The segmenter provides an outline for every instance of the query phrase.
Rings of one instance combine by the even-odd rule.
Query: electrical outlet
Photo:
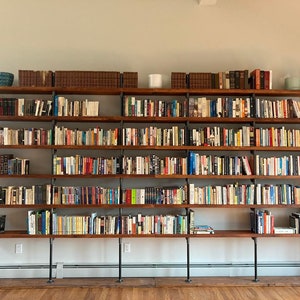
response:
[[[126,253],[130,253],[131,251],[131,247],[130,243],[125,243],[124,246],[124,252]]]
[[[22,254],[23,252],[23,245],[21,244],[15,244],[15,253],[18,254]]]
[[[63,262],[57,262],[56,269],[56,278],[63,278]]]

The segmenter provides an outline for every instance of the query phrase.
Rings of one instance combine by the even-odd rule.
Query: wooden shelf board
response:
[[[122,94],[127,95],[193,95],[208,95],[225,96],[230,95],[239,96],[250,96],[254,95],[267,96],[300,96],[300,90],[281,90],[275,89],[271,90],[263,89],[255,90],[257,89],[187,89],[157,88],[146,88],[142,87],[138,88],[99,88],[77,87],[32,87],[13,86],[9,87],[0,87],[0,94],[53,94],[51,93],[61,94],[100,95],[118,95]]]
[[[20,230],[16,231],[6,231],[0,234],[0,238],[85,238],[83,239],[90,238],[276,238],[280,237],[293,238],[299,238],[300,236],[299,234],[256,234],[246,230],[215,230],[215,234],[84,234],[63,234],[51,235],[53,234],[45,235],[38,234],[36,235],[30,235],[25,231]]]

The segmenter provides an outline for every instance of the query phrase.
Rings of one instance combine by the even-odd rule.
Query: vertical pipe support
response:
[[[185,281],[188,283],[192,282],[191,281],[190,276],[190,238],[188,237],[186,237],[186,241],[187,251],[186,255],[187,253],[187,277]]]
[[[121,283],[123,281],[122,276],[122,238],[120,237],[118,238],[119,248],[118,252],[119,262],[118,266],[119,274],[117,282]],[[122,234],[121,229],[122,231],[122,208],[119,208],[119,234]]]
[[[119,274],[117,282],[121,283],[123,281],[122,276],[122,238],[120,238],[118,239],[119,243],[119,264],[118,266]]]
[[[55,239],[51,238],[49,240],[49,247],[50,245],[49,251],[50,249],[49,254],[49,277],[47,283],[53,283],[54,279],[53,281],[52,269],[53,271],[53,240]]]
[[[254,242],[254,277],[253,281],[256,282],[258,282],[259,281],[257,273],[257,239],[256,237],[252,237],[252,238]]]

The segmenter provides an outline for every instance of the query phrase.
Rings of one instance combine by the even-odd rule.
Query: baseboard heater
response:
[[[150,264],[123,264],[121,269],[175,269],[186,268],[186,264],[172,264],[158,263],[154,264],[152,263]],[[254,265],[250,263],[207,263],[203,264],[190,264],[190,269],[197,269],[218,268],[253,268]],[[63,264],[63,269],[86,269],[90,268],[109,269],[115,269],[120,266],[117,264]],[[18,265],[4,265],[0,266],[0,269],[4,270],[7,269],[12,269],[16,270],[21,269],[30,269],[34,270],[39,269],[48,269],[50,265],[44,264],[20,264]],[[300,268],[300,262],[293,262],[283,263],[277,262],[279,263],[259,263],[257,268]],[[58,266],[53,263],[53,267],[54,269]]]

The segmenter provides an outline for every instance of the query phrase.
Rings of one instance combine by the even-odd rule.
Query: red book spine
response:
[[[261,85],[260,84],[260,69],[257,69],[253,70],[250,74],[250,76],[254,78],[254,84],[253,88],[258,89],[260,89]]]

